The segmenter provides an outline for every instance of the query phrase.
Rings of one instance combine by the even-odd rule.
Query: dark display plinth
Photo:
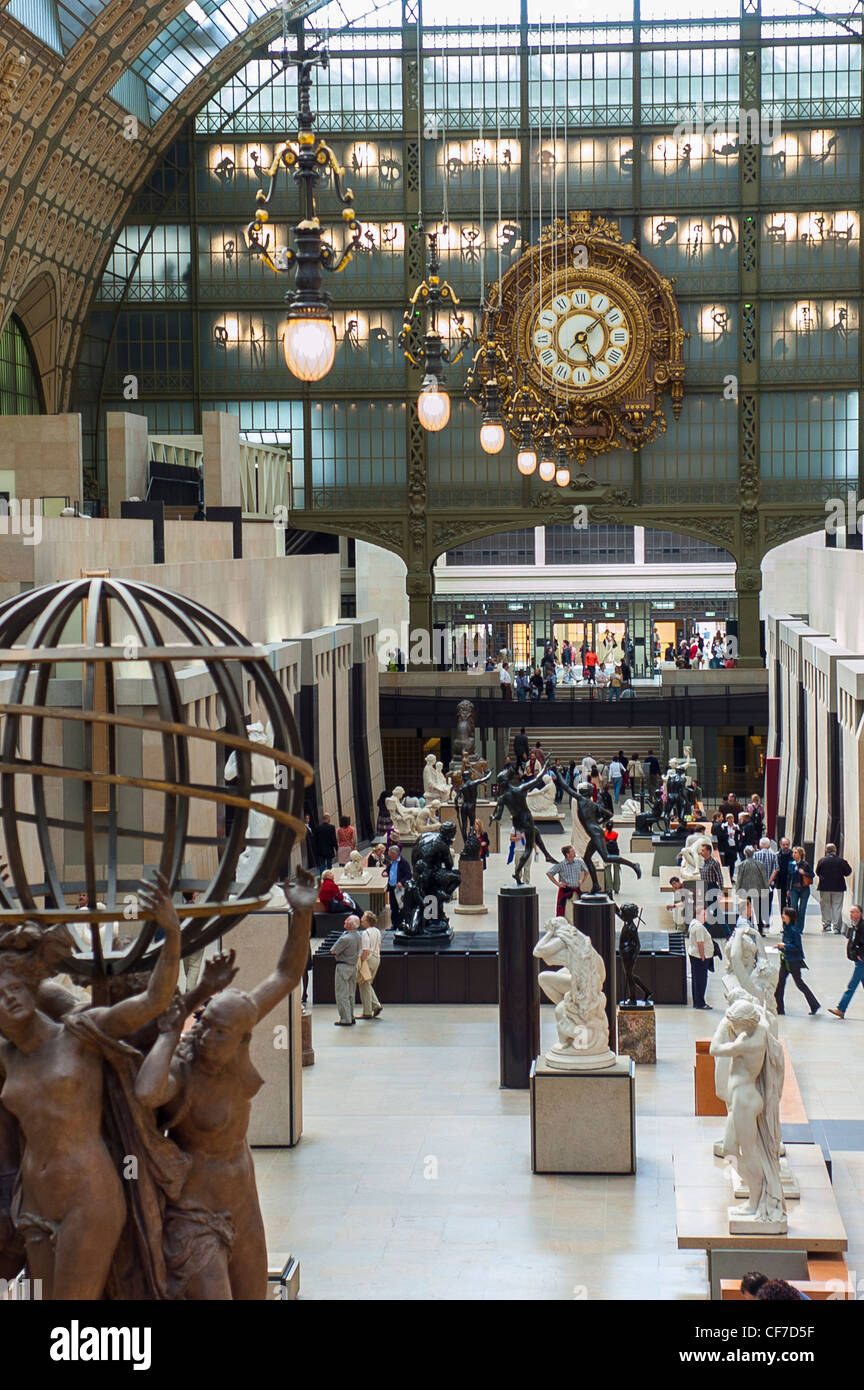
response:
[[[538,901],[536,889],[528,885],[500,889],[498,897],[499,1057],[501,1087],[528,1090],[531,1068],[540,1047],[540,993],[538,979],[539,962],[532,953],[538,940]]]
[[[429,941],[416,943],[408,947],[396,945],[393,932],[383,933],[380,966],[375,979],[375,992],[382,1004],[496,1004],[498,999],[498,939],[495,933],[459,932],[453,943],[442,948]],[[312,997],[314,1004],[335,1004],[335,959],[328,952],[340,933],[334,931],[319,947],[313,958]]]
[[[395,945],[411,949],[420,948],[447,949],[453,937],[453,930],[446,921],[433,924],[434,929],[425,931],[418,935],[397,931],[393,933],[393,940]]]
[[[383,1004],[415,1003],[498,1004],[498,933],[457,931],[450,946],[440,948],[429,943],[403,947],[395,944],[392,931],[383,934],[381,964],[375,982],[376,993]],[[687,1004],[685,941],[681,933],[642,932],[643,950],[639,957],[639,971],[657,1004]],[[334,959],[328,952],[341,931],[331,931],[313,956],[313,1003],[334,1004]],[[620,958],[618,962],[618,998],[623,998],[624,978]]]
[[[617,1053],[617,990],[619,986],[616,957],[616,926],[614,902],[604,894],[590,893],[573,902],[573,921],[578,930],[588,936],[595,950],[601,955],[606,971],[605,980],[606,1012],[609,1025],[609,1044],[611,1051]]]

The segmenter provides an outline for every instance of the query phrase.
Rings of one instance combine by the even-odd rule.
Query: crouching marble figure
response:
[[[545,994],[554,1003],[559,1040],[545,1055],[545,1063],[552,1069],[594,1071],[613,1066],[617,1058],[609,1047],[609,1029],[604,991],[605,968],[602,958],[585,935],[560,916],[544,922],[544,935],[534,949],[534,956],[560,968],[539,973],[539,983]]]
[[[248,1056],[252,1028],[299,983],[306,962],[317,885],[314,877],[300,869],[297,884],[283,889],[292,914],[291,930],[274,972],[249,994],[226,987],[234,973],[229,952],[205,991],[214,994],[194,1028],[181,1034],[193,999],[175,996],[180,957],[180,925],[164,878],[138,893],[166,937],[156,965],[137,994],[138,977],[120,977],[128,995],[107,1007],[83,1006],[50,978],[69,954],[66,927],[42,929],[31,923],[0,936],[0,1270],[9,1278],[26,1263],[29,1278],[42,1280],[42,1296],[49,1300],[264,1300],[267,1286],[267,1253],[247,1132],[252,1099],[262,1083]]]
[[[725,1086],[727,1120],[722,1149],[737,1168],[747,1199],[728,1208],[730,1235],[751,1232],[762,1235],[785,1233],[788,1225],[780,1168],[780,1122],[779,1111],[784,1075],[784,1057],[781,1044],[773,1034],[768,1013],[755,998],[742,994],[729,1006],[711,1041],[710,1051],[714,1058],[728,1060],[729,1068]]]

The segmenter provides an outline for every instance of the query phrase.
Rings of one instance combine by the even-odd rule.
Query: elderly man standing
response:
[[[838,855],[836,845],[827,843],[825,853],[816,866],[817,884],[819,896],[823,933],[833,930],[835,934],[841,934],[843,901],[846,890],[846,879],[852,872],[852,868],[845,859]]]
[[[734,875],[734,885],[739,894],[745,894],[751,903],[755,903],[756,909],[755,915],[760,935],[764,936],[767,923],[767,911],[768,877],[761,863],[756,860],[752,845],[747,845],[744,851],[744,858],[738,862]]]
[[[767,927],[770,931],[770,920],[773,903],[774,887],[774,878],[778,863],[777,853],[771,849],[771,842],[768,837],[763,836],[759,842],[759,846],[754,853],[753,859],[761,865],[765,873],[768,884],[767,913]]]
[[[335,995],[339,1018],[333,1026],[353,1026],[356,1021],[354,1015],[354,1003],[357,984],[357,973],[359,957],[361,952],[360,919],[355,913],[345,918],[345,929],[331,949],[330,954],[336,958],[335,977]]]

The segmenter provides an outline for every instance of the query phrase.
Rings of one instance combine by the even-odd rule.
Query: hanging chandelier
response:
[[[249,251],[260,256],[276,273],[296,272],[295,288],[285,295],[288,314],[283,344],[286,363],[290,371],[303,382],[318,381],[328,374],[335,360],[336,342],[330,295],[324,290],[322,271],[337,273],[344,269],[358,245],[362,229],[353,207],[353,191],[340,183],[345,172],[324,140],[315,141],[313,129],[315,118],[310,102],[313,67],[327,68],[329,60],[325,48],[292,58],[282,55],[288,61],[298,64],[299,127],[296,145],[286,141],[266,172],[270,182],[267,191],[258,190],[256,215],[245,231]],[[274,193],[280,168],[291,171],[301,195],[301,219],[293,229],[293,247],[271,245],[268,205]],[[341,253],[324,239],[315,205],[315,191],[325,174],[332,173],[335,191],[344,209],[342,215],[351,236]]]
[[[429,262],[426,277],[415,290],[405,311],[398,341],[407,360],[424,372],[417,404],[418,418],[422,427],[430,432],[437,432],[446,427],[450,417],[450,398],[445,385],[445,366],[455,364],[460,360],[471,337],[464,325],[464,315],[460,310],[460,301],[447,281],[441,281],[438,251],[438,233],[428,233]],[[445,343],[441,326],[448,330],[448,337],[456,340]],[[439,315],[445,318],[443,325],[439,322]]]

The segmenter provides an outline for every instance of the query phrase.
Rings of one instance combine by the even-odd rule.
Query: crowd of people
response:
[[[681,873],[669,879],[675,896],[673,918],[687,930],[687,952],[690,964],[693,1008],[708,1009],[706,989],[715,958],[723,955],[722,942],[738,927],[764,938],[771,931],[774,902],[778,904],[781,963],[775,998],[778,1014],[785,1014],[786,986],[790,979],[802,995],[812,1017],[823,1007],[801,973],[808,969],[803,942],[808,904],[813,886],[818,895],[822,933],[847,937],[847,957],[855,966],[849,984],[837,1006],[828,1011],[842,1020],[859,984],[864,988],[864,919],[860,905],[852,904],[847,929],[843,921],[843,908],[852,867],[830,842],[814,868],[803,846],[792,846],[786,836],[777,844],[764,833],[764,809],[756,793],[744,809],[730,792],[715,812],[709,831],[718,852],[707,842],[700,847],[699,880],[688,883]],[[732,890],[727,894],[721,865],[729,870]]]
[[[512,699],[515,690],[515,698],[521,702],[543,699],[554,701],[557,687],[587,686],[593,692],[600,689],[608,694],[608,698],[616,700],[626,693],[633,695],[633,646],[629,639],[620,640],[608,630],[595,646],[585,640],[579,648],[566,639],[560,647],[557,638],[549,639],[545,644],[539,665],[525,665],[514,667],[508,659],[503,659],[498,670],[502,698]],[[491,660],[487,669],[495,669]]]

